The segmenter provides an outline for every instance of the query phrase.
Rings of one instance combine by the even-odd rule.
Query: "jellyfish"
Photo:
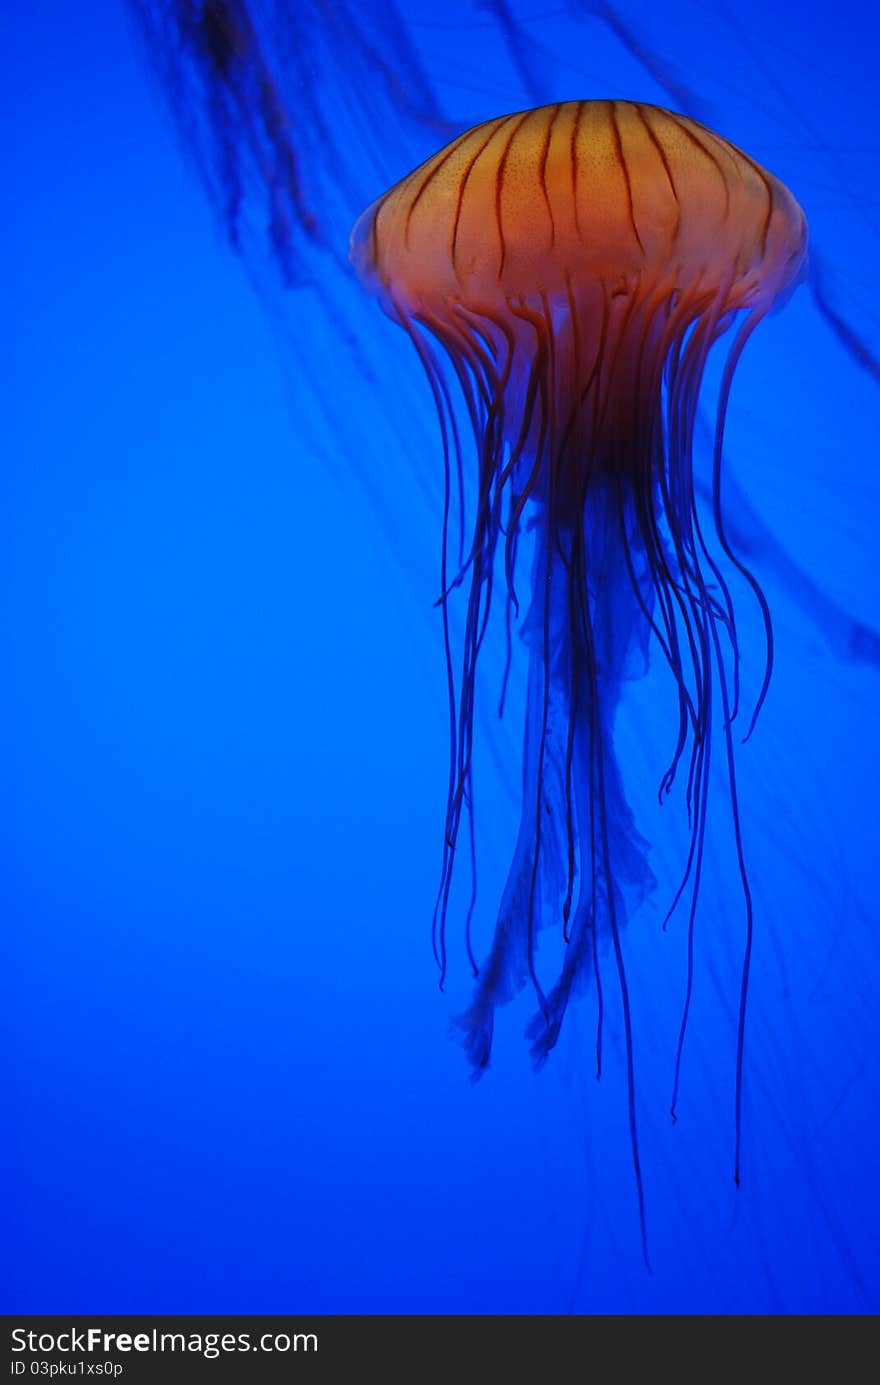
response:
[[[535,995],[535,1016],[528,1031],[535,1059],[541,1063],[555,1046],[570,998],[592,984],[600,1001],[596,1059],[601,1066],[601,999],[609,974],[618,988],[626,1047],[630,1134],[640,1198],[631,1019],[623,941],[628,920],[655,884],[646,842],[637,828],[615,753],[615,719],[625,683],[646,673],[650,651],[660,651],[678,703],[661,800],[682,774],[690,825],[689,848],[674,906],[688,888],[691,932],[700,887],[713,741],[722,749],[746,919],[736,1059],[736,1173],[739,1177],[742,1074],[752,915],[737,796],[733,724],[740,712],[740,650],[730,573],[749,585],[763,615],[766,643],[763,681],[746,727],[749,732],[768,688],[774,652],[769,612],[759,584],[732,546],[725,529],[721,466],[725,413],[736,364],[756,324],[802,279],[806,258],[806,218],[785,186],[741,150],[694,120],[654,106],[619,100],[567,101],[490,119],[459,136],[371,204],[351,233],[351,258],[362,281],[412,340],[435,399],[446,466],[440,584],[450,701],[451,754],[434,946],[443,978],[447,968],[447,919],[457,847],[472,830],[475,702],[479,656],[493,612],[500,606],[508,637],[517,622],[528,662],[520,822],[488,956],[477,959],[467,938],[475,979],[472,1002],[460,1021],[470,1061],[479,1075],[490,1061],[495,1011],[528,984]],[[709,529],[696,502],[693,457],[697,406],[709,351],[723,337],[729,342],[717,389]],[[473,434],[476,468],[473,500],[465,516],[463,418]],[[559,929],[558,963],[551,977],[537,954],[540,931]],[[462,647],[454,654],[448,607],[457,589],[465,588]],[[528,600],[522,597],[523,562],[530,566]]]

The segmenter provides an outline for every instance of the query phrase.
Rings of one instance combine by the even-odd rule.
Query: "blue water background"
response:
[[[426,121],[394,109],[395,95],[303,6],[314,49],[312,107],[300,101],[306,184],[337,253],[309,251],[298,289],[276,283],[254,211],[250,277],[228,246],[123,6],[49,4],[14,14],[4,65],[6,322],[2,538],[4,789],[2,794],[4,1182],[9,1216],[5,1311],[271,1312],[867,1311],[880,1303],[877,826],[880,672],[848,647],[849,620],[878,626],[880,386],[837,335],[806,286],[751,342],[735,383],[727,445],[731,473],[769,538],[754,564],[775,614],[777,669],[756,734],[739,754],[740,792],[757,915],[746,1055],[743,1187],[732,1184],[735,1024],[744,919],[720,777],[698,933],[697,984],[676,1127],[667,1114],[684,981],[685,916],[660,929],[686,843],[683,803],[639,799],[659,892],[627,929],[651,1274],[641,1259],[618,1025],[611,1015],[603,1081],[594,1081],[592,998],[577,1005],[553,1060],[536,1077],[522,1035],[532,1007],[517,1003],[501,1013],[492,1070],[475,1086],[449,1028],[469,989],[463,946],[453,926],[451,987],[441,995],[429,944],[447,774],[447,720],[438,597],[440,452],[430,396],[412,351],[344,271],[345,234],[360,208],[445,139]],[[658,78],[673,72],[709,122],[784,178],[804,206],[836,310],[876,355],[880,232],[875,104],[864,63],[879,37],[870,6],[630,4],[618,11],[643,46],[636,54],[586,6],[512,6],[513,30],[485,7],[400,5],[431,99],[458,127],[541,100],[610,95],[671,103]],[[516,824],[521,704],[514,695],[509,725],[481,720],[479,937],[485,947]],[[625,774],[653,787],[675,730],[662,670],[635,687],[617,734]],[[393,69],[414,71],[377,6],[362,21]],[[747,693],[760,682],[760,621],[742,592]]]

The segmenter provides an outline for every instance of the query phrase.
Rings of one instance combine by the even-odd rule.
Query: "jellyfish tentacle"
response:
[[[705,683],[707,691],[706,734],[699,748],[697,770],[697,784],[694,822],[686,867],[679,887],[664,921],[665,928],[681,897],[693,871],[693,882],[687,928],[687,955],[685,993],[676,1050],[670,1112],[673,1121],[677,1120],[677,1107],[684,1047],[692,1000],[695,970],[695,939],[696,917],[700,889],[707,817],[708,783],[711,755],[711,709],[712,679],[707,669]]]
[[[774,660],[774,646],[771,614],[766,599],[758,581],[732,548],[726,534],[721,497],[723,444],[724,427],[734,371],[744,348],[753,331],[767,311],[761,307],[752,309],[742,321],[726,359],[719,391],[713,452],[712,491],[713,518],[719,542],[724,553],[749,584],[759,605],[765,633],[765,668],[761,686],[744,740],[748,740],[752,733],[769,689]]]

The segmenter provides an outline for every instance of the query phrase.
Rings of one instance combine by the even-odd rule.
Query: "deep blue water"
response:
[[[165,103],[128,10],[108,3],[17,13],[5,57],[7,339],[2,560],[4,575],[3,1013],[11,1234],[5,1311],[226,1312],[864,1312],[880,1301],[880,1209],[876,1174],[880,952],[875,887],[879,668],[864,627],[878,627],[878,327],[875,299],[880,238],[875,115],[863,60],[879,35],[867,6],[626,4],[603,22],[587,5],[436,6],[401,0],[398,26],[384,2],[362,8],[355,31],[300,5],[302,32],[286,71],[303,181],[324,245],[293,236],[296,285],[284,288],[266,249],[258,189],[244,263],[233,254]],[[667,1116],[684,981],[686,917],[660,925],[688,841],[682,799],[642,810],[659,890],[626,929],[651,1274],[642,1259],[628,1136],[621,1031],[610,1018],[602,1082],[595,1082],[593,997],[574,1006],[552,1060],[535,1076],[523,1038],[528,1003],[501,1010],[491,1071],[475,1085],[449,1025],[469,992],[464,950],[453,921],[450,987],[441,995],[430,945],[447,779],[446,687],[437,607],[441,460],[432,400],[411,349],[346,271],[347,231],[365,204],[466,124],[543,101],[610,94],[670,105],[670,87],[788,183],[805,209],[834,325],[809,284],[760,328],[737,373],[725,449],[755,567],[774,613],[777,669],[755,735],[738,753],[741,810],[757,920],[747,1031],[742,1188],[733,1188],[733,1090],[742,907],[720,777],[699,920],[695,993],[676,1126]],[[521,703],[514,691],[509,719],[479,723],[480,941],[485,948],[516,825]],[[631,778],[653,784],[673,731],[664,679],[653,669],[620,715],[617,750]],[[761,622],[746,600],[741,621],[747,692],[760,683]]]

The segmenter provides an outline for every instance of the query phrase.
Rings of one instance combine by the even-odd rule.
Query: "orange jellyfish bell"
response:
[[[681,289],[727,294],[730,308],[771,303],[801,268],[805,251],[804,214],[785,187],[741,151],[697,122],[655,107],[620,101],[566,102],[490,120],[464,133],[377,200],[361,217],[352,236],[352,257],[363,278],[388,302],[409,313],[447,316],[456,304],[504,316],[506,299],[543,293],[562,304],[571,288],[639,280],[674,280]]]
[[[623,101],[578,101],[502,116],[464,133],[377,200],[361,217],[352,235],[351,257],[363,282],[409,335],[428,374],[440,416],[447,472],[442,581],[444,623],[453,588],[468,583],[463,647],[457,669],[450,653],[452,756],[435,948],[445,974],[447,906],[462,816],[472,813],[473,714],[478,654],[499,589],[505,595],[507,625],[518,615],[517,558],[521,546],[531,550],[531,602],[521,628],[529,653],[521,824],[488,958],[476,962],[474,1002],[462,1020],[469,1054],[478,1071],[489,1062],[495,1007],[530,982],[537,1008],[529,1033],[539,1061],[554,1047],[571,993],[593,984],[599,997],[597,1055],[601,1065],[602,977],[610,949],[625,1034],[633,1154],[641,1204],[634,1098],[632,1032],[622,936],[628,918],[653,884],[644,838],[636,831],[614,752],[614,720],[624,681],[641,675],[652,646],[665,658],[677,691],[678,722],[660,796],[669,793],[684,755],[692,841],[673,908],[688,890],[691,937],[701,872],[714,726],[728,779],[745,914],[735,1102],[738,1175],[743,1051],[752,915],[740,829],[731,724],[738,710],[740,649],[727,575],[734,567],[749,581],[763,613],[767,637],[763,700],[773,660],[769,614],[759,587],[730,548],[724,531],[720,463],[724,418],[734,367],[752,329],[801,277],[806,259],[806,220],[787,188],[748,156],[701,124],[659,108]],[[712,486],[713,543],[696,507],[692,433],[702,377],[710,347],[736,323],[718,394]],[[463,463],[452,383],[462,392],[476,444],[476,495],[458,560],[451,538]],[[538,929],[558,923],[561,955],[550,978],[535,955]],[[675,1075],[674,1107],[691,984],[690,963]]]

